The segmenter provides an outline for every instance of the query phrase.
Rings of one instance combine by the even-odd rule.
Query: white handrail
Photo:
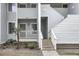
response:
[[[40,43],[40,47],[42,51],[42,44],[43,36],[41,31],[40,33],[40,41],[39,39]]]
[[[51,29],[51,40],[55,50],[56,48],[56,42],[57,44],[56,39],[57,39],[54,32],[53,33],[53,29]]]

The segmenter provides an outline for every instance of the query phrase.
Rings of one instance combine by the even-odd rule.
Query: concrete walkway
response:
[[[44,57],[45,56],[58,56],[58,53],[55,51],[42,51]]]

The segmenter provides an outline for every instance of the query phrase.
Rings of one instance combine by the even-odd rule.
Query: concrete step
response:
[[[43,50],[46,51],[50,51],[54,50],[51,40],[47,39],[44,39],[43,42]]]

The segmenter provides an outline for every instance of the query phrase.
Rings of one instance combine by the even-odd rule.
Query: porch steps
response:
[[[52,43],[50,39],[43,39],[43,50],[46,51],[50,51],[54,50]]]

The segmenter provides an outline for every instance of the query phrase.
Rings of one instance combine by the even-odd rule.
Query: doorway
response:
[[[41,29],[43,37],[43,39],[48,39],[48,18],[46,17],[41,17]]]

